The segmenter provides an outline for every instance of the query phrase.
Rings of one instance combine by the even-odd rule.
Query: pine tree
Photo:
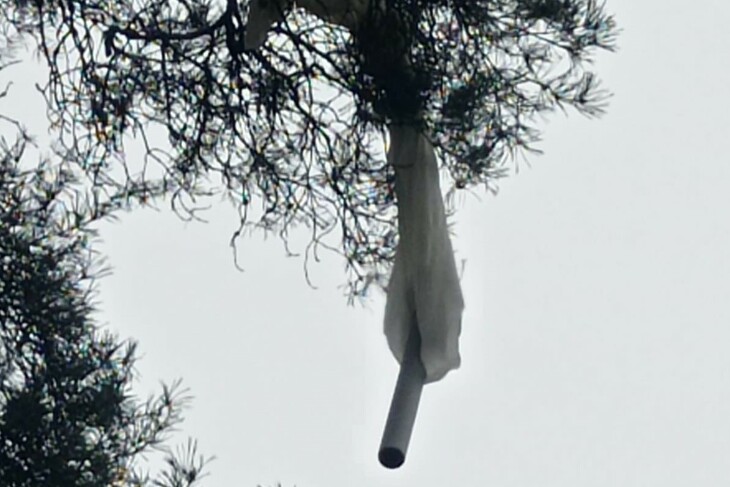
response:
[[[13,123],[21,131],[14,143],[0,138],[0,484],[4,487],[98,487],[152,485],[152,481],[138,466],[141,453],[166,448],[164,442],[170,430],[182,420],[181,412],[188,399],[178,382],[143,402],[131,392],[135,359],[135,342],[124,341],[95,325],[94,280],[104,273],[103,263],[93,251],[95,221],[110,216],[114,205],[95,206],[81,188],[67,164],[52,164],[45,160],[36,165],[22,164],[24,152],[32,141],[19,124]],[[199,478],[204,462],[197,454],[194,441],[176,455],[167,450],[168,469],[157,476],[155,486],[190,486]],[[0,116],[5,123],[13,120]]]
[[[33,38],[51,73],[44,90],[61,157],[74,162],[104,194],[133,193],[132,203],[170,195],[174,208],[186,216],[194,215],[204,197],[224,193],[238,209],[242,222],[234,238],[250,227],[278,232],[285,239],[291,226],[308,226],[312,242],[305,255],[315,257],[321,247],[337,250],[348,261],[350,296],[361,295],[370,283],[387,274],[397,241],[392,168],[385,162],[383,132],[389,122],[422,107],[424,128],[456,190],[480,186],[491,190],[515,154],[535,150],[540,135],[534,119],[553,110],[572,107],[589,116],[600,115],[606,98],[589,66],[596,51],[614,49],[615,21],[596,0],[372,0],[370,13],[352,30],[323,22],[299,9],[283,18],[260,50],[244,51],[248,1],[177,0],[172,2],[119,0],[61,0],[47,1],[6,0],[3,12],[9,25]],[[147,148],[143,161],[125,158],[125,147],[134,136]]]

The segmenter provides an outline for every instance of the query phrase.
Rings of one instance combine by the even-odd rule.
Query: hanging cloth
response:
[[[450,371],[459,367],[460,359],[458,339],[461,331],[461,320],[464,304],[447,225],[444,205],[439,183],[438,165],[433,147],[430,142],[417,128],[406,125],[394,125],[389,128],[390,142],[388,161],[395,169],[395,191],[397,200],[399,240],[388,288],[384,319],[384,331],[390,348],[398,363],[402,362],[411,326],[415,323],[421,336],[420,358],[425,370],[427,383],[439,380]]]
[[[433,147],[426,137],[416,128],[406,125],[389,126],[390,146],[387,156],[396,173],[395,189],[398,209],[399,242],[388,288],[383,328],[389,346],[397,361],[402,362],[411,328],[416,323],[421,338],[420,358],[426,372],[426,382],[437,381],[460,365],[458,341],[461,330],[461,320],[464,304],[447,226],[444,206],[439,184],[438,165]],[[352,30],[367,11],[369,0],[299,0],[295,2],[284,0],[251,0],[244,40],[246,49],[257,49],[262,45],[271,27],[285,17],[286,11],[294,5],[304,8],[325,21],[345,26]]]

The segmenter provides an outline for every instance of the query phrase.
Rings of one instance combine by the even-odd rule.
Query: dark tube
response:
[[[420,398],[425,379],[425,371],[420,359],[420,335],[414,322],[410,332],[387,419],[384,430],[378,456],[380,462],[384,467],[392,469],[398,468],[404,463],[406,454],[417,413]]]

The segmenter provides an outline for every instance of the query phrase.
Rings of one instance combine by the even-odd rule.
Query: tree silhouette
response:
[[[601,113],[605,96],[589,66],[596,49],[612,49],[616,30],[613,19],[596,0],[376,0],[354,34],[298,10],[276,26],[262,50],[243,51],[247,2],[94,0],[10,0],[2,13],[13,28],[33,37],[51,72],[44,88],[50,120],[58,136],[57,154],[83,170],[100,199],[125,197],[134,205],[168,194],[175,209],[193,217],[202,198],[223,192],[238,208],[242,221],[234,239],[249,227],[278,231],[285,239],[291,226],[304,225],[312,232],[306,256],[316,256],[320,246],[338,251],[348,260],[350,296],[363,294],[368,284],[386,273],[397,242],[392,172],[384,157],[384,128],[389,121],[412,116],[415,108],[423,108],[422,127],[434,144],[443,167],[458,190],[479,185],[490,189],[518,151],[533,151],[540,137],[534,121],[538,115],[570,106],[591,117]],[[124,157],[130,136],[141,140],[147,150],[141,161]]]
[[[135,359],[135,345],[95,326],[94,279],[104,272],[103,264],[93,252],[94,223],[115,210],[115,199],[98,206],[81,187],[69,163],[52,164],[45,160],[36,165],[21,164],[24,152],[32,140],[17,122],[1,115],[0,120],[21,131],[14,143],[0,137],[0,485],[7,487],[62,486],[66,487],[155,486],[183,487],[193,485],[200,476],[205,461],[197,455],[194,441],[175,454],[164,446],[168,434],[180,421],[187,398],[177,382],[143,402],[131,393]],[[166,469],[153,480],[139,466],[140,454],[166,449]],[[7,53],[0,53],[0,64],[6,67]]]

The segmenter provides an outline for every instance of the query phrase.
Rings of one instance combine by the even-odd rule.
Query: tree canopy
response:
[[[239,210],[241,225],[234,238],[248,227],[278,231],[285,239],[290,226],[303,225],[312,231],[307,257],[327,246],[348,259],[350,295],[360,295],[374,278],[386,273],[397,241],[392,170],[384,160],[385,126],[422,108],[419,118],[455,188],[492,187],[516,152],[535,150],[539,136],[534,117],[557,108],[572,107],[589,116],[600,115],[606,97],[589,66],[596,49],[613,49],[616,30],[614,20],[596,0],[380,0],[354,34],[297,10],[274,28],[266,44],[254,53],[242,50],[248,2],[196,0],[8,0],[2,14],[17,31],[32,36],[51,73],[43,89],[59,155],[83,171],[101,200],[121,197],[136,205],[167,195],[176,209],[190,217],[205,196],[225,194]],[[140,161],[124,157],[131,136],[143,142],[146,154]]]
[[[26,148],[34,142],[18,123],[0,114],[0,125],[20,132],[14,143],[0,135],[0,485],[7,487],[35,487],[46,486],[91,487],[131,486],[188,487],[200,478],[205,461],[197,455],[194,441],[175,454],[164,445],[171,430],[180,423],[187,398],[178,381],[143,402],[132,393],[136,347],[133,341],[123,341],[95,324],[95,281],[105,270],[92,245],[96,237],[92,224],[111,215],[115,205],[95,205],[76,178],[69,163],[44,160],[35,165],[23,160]],[[166,451],[167,468],[153,479],[141,469],[140,456],[156,449]],[[6,66],[7,52],[0,52],[0,65]],[[9,93],[0,93],[0,101]]]

